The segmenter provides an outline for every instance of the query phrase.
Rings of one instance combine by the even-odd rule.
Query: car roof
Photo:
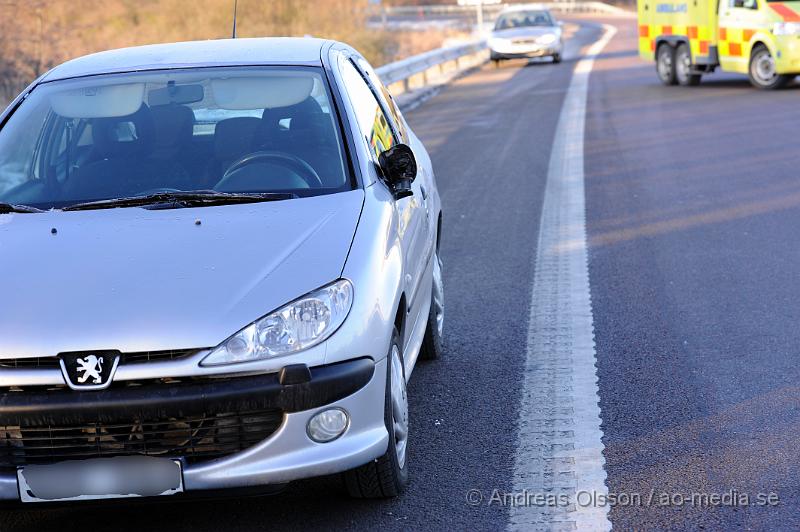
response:
[[[87,55],[66,62],[54,68],[43,77],[41,81],[47,81],[108,73],[211,66],[254,65],[320,65],[322,51],[328,40],[311,38],[276,37],[272,38],[246,38],[194,41],[150,45],[117,49]]]
[[[539,4],[519,4],[521,5],[510,6],[503,9],[497,16],[509,13],[529,11],[550,11],[546,6]]]

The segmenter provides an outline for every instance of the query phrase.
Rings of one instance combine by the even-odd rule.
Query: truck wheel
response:
[[[750,81],[752,85],[760,89],[771,90],[782,88],[791,80],[793,76],[783,75],[777,73],[774,59],[766,46],[759,44],[753,50],[750,60],[748,72]]]
[[[675,54],[675,65],[676,79],[679,85],[684,86],[695,86],[699,84],[701,79],[701,75],[693,72],[692,67],[690,47],[684,43],[679,45]]]
[[[407,448],[409,421],[405,378],[399,333],[395,330],[393,334],[387,362],[387,375],[384,410],[385,422],[389,435],[388,449],[384,455],[364,465],[344,473],[345,486],[352,497],[359,498],[385,498],[398,496],[404,489],[408,481]]]
[[[676,84],[676,75],[674,57],[674,49],[669,45],[665,43],[658,46],[656,57],[656,67],[658,75],[664,85],[672,85]]]

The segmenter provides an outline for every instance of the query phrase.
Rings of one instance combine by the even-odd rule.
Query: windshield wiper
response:
[[[25,205],[15,204],[0,202],[0,214],[15,213],[39,213],[44,212],[43,210],[33,207]]]
[[[160,192],[147,195],[117,198],[79,203],[61,208],[65,211],[106,209],[124,207],[149,207],[153,209],[165,209],[195,207],[263,202],[298,198],[295,193],[228,193],[212,191],[192,191],[190,192]]]

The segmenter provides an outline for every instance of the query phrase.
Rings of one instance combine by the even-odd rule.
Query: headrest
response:
[[[318,102],[313,97],[309,97],[301,102],[291,106],[269,109],[263,109],[261,121],[255,134],[255,143],[256,147],[261,147],[268,146],[275,141],[280,130],[279,121],[286,119],[291,119],[290,125],[299,117],[305,115],[309,115],[322,114],[322,110]]]
[[[322,113],[316,113],[312,114],[301,114],[291,119],[290,128],[293,131],[312,128],[324,131],[330,128],[331,123],[331,119],[329,115]]]
[[[302,114],[322,114],[322,108],[314,97],[309,97],[301,102],[291,106],[269,109],[264,109],[262,116],[262,120],[272,122],[287,118],[293,118]]]
[[[313,114],[302,114],[292,118],[290,125],[290,134],[293,139],[305,139],[317,143],[326,143],[334,141],[334,135],[329,115],[321,113]]]
[[[95,148],[106,158],[132,156],[146,151],[153,143],[154,128],[149,107],[143,103],[135,113],[125,116],[109,118],[97,118],[92,120],[92,135]]]
[[[252,143],[255,131],[261,122],[260,118],[252,117],[235,117],[219,121],[215,126],[214,145],[215,157],[220,160],[233,159],[249,151]]]
[[[194,115],[191,109],[183,105],[174,104],[151,107],[151,113],[153,122],[155,126],[155,141],[157,148],[174,148],[179,147],[190,142],[193,134]]]

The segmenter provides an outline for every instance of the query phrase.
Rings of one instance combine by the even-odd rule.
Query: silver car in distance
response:
[[[429,156],[369,64],[354,50],[341,43],[308,38],[223,40],[148,46],[99,53],[65,63],[36,80],[0,116],[0,289],[6,303],[0,310],[0,499],[30,503],[136,496],[162,496],[231,488],[275,488],[293,480],[342,472],[354,497],[386,497],[400,494],[408,478],[409,417],[406,384],[419,358],[437,358],[442,351],[443,289],[440,257],[441,205]]]
[[[547,9],[533,5],[523,5],[508,8],[502,11],[496,20],[494,28],[488,40],[491,58],[497,65],[502,60],[509,59],[543,57],[550,56],[554,63],[560,63],[563,51],[562,26]]]

